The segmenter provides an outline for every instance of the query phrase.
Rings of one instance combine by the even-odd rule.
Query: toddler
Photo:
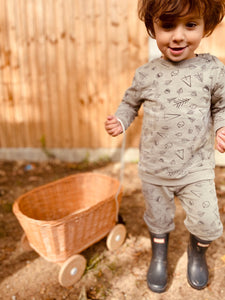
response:
[[[218,24],[222,21],[225,11],[225,0],[139,0],[139,18],[144,21],[148,34],[155,39],[162,56],[147,63],[137,69],[131,86],[126,92],[115,114],[107,117],[105,128],[110,135],[115,137],[123,132],[123,126],[126,130],[137,115],[139,109],[142,104],[144,113],[140,146],[139,173],[142,183],[143,194],[146,202],[146,207],[144,218],[149,230],[152,244],[152,256],[147,275],[147,284],[152,291],[160,293],[165,291],[167,286],[167,258],[169,234],[174,228],[174,219],[175,211],[174,196],[178,196],[186,213],[185,225],[189,233],[187,277],[189,284],[196,289],[205,288],[208,282],[208,271],[205,254],[210,243],[222,235],[223,228],[220,218],[214,180],[214,143],[216,139],[216,147],[222,154],[225,150],[225,67],[216,57],[209,54],[199,54],[195,52],[202,38],[210,35]]]

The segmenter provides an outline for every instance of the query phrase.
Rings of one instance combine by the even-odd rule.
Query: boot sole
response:
[[[190,286],[195,289],[197,290],[201,290],[207,287],[208,283],[208,282],[203,286],[197,286],[192,283],[189,278],[188,273],[187,275],[187,280]]]
[[[166,291],[167,285],[163,287],[159,287],[155,285],[152,285],[148,283],[148,286],[150,290],[156,293],[162,293]]]

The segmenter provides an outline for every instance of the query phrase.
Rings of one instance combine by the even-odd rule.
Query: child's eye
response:
[[[186,27],[190,28],[194,28],[198,25],[194,22],[188,22],[186,25]]]

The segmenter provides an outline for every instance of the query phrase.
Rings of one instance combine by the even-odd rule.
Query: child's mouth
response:
[[[172,54],[175,55],[179,55],[183,53],[186,48],[187,47],[181,47],[171,48],[172,47],[169,48]]]

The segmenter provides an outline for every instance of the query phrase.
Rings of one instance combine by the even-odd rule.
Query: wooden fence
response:
[[[137,0],[6,0],[0,0],[0,144],[0,148],[24,148],[28,147],[37,148],[111,148],[120,146],[121,138],[115,139],[109,137],[104,131],[104,122],[107,115],[114,112],[119,103],[126,88],[130,85],[135,69],[148,60],[148,39],[144,25],[137,17]],[[224,48],[225,42],[223,38],[225,29],[223,22],[213,35],[201,44],[201,50],[207,50],[225,60]],[[141,123],[141,115],[128,132],[127,147],[137,147],[139,138]]]
[[[123,94],[125,87],[130,85],[135,68],[148,60],[148,43],[146,33],[143,25],[137,18],[137,0],[6,0],[0,0],[0,84],[0,147],[9,148],[25,147],[72,148],[88,147],[93,148],[115,146],[119,140],[109,138],[104,130],[104,121],[107,115],[114,112]]]

